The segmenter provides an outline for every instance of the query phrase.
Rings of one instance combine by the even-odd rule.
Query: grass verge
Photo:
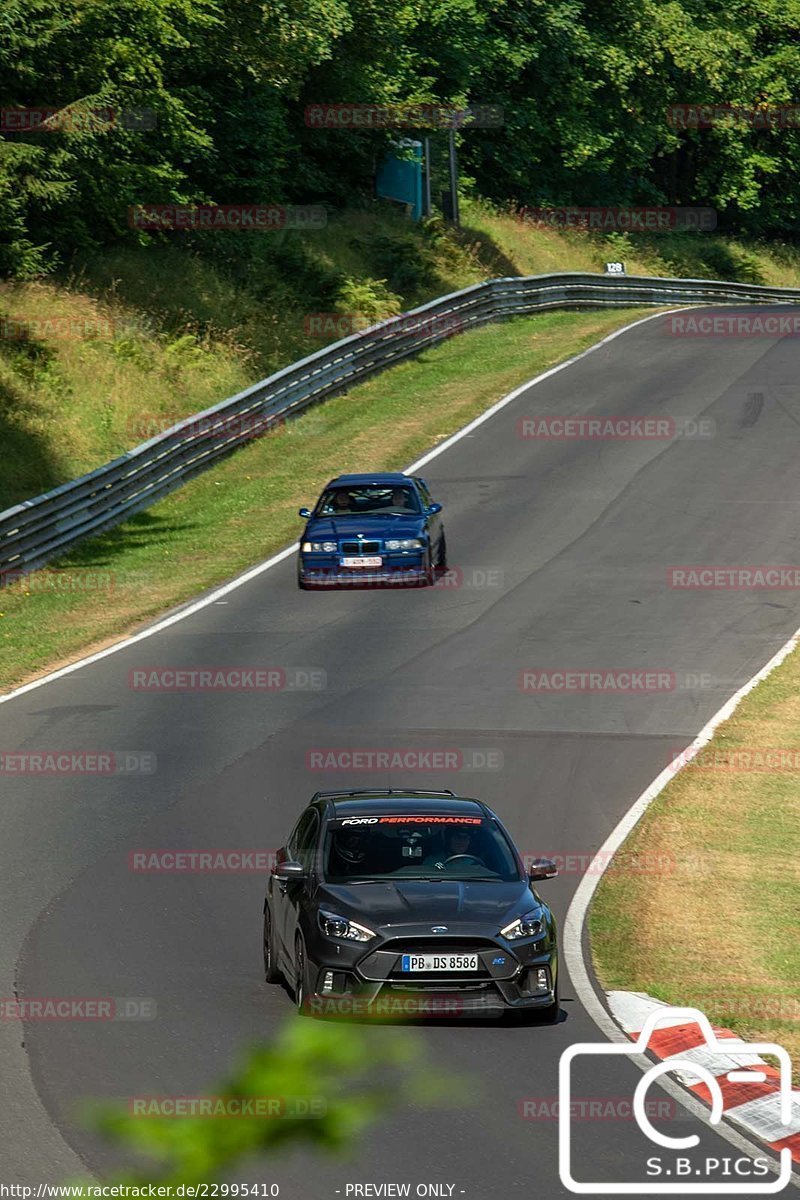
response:
[[[460,230],[435,220],[415,225],[386,205],[334,214],[324,230],[260,235],[202,234],[177,236],[168,244],[110,248],[74,263],[62,277],[26,284],[0,283],[0,511],[88,471],[172,425],[334,340],[356,327],[490,277],[578,270],[598,273],[606,260],[623,258],[630,273],[723,278],[784,285],[800,283],[800,248],[774,243],[746,243],[713,234],[680,231],[627,235],[540,228],[480,202],[464,203]],[[340,327],[318,315],[333,314],[343,319]]]
[[[621,860],[669,864],[668,869],[639,875],[612,868],[601,880],[588,920],[595,969],[603,988],[646,992],[665,1002],[699,1007],[712,1020],[748,1039],[781,1043],[793,1057],[796,1081],[800,1081],[800,798],[796,782],[800,757],[800,652],[796,652],[744,699],[732,718],[721,725],[710,745],[669,783],[625,843]]]
[[[400,468],[451,434],[522,382],[596,342],[608,333],[653,309],[573,313],[551,313],[486,327],[459,336],[314,409],[240,451],[166,499],[100,537],[82,543],[55,565],[8,586],[0,595],[0,688],[5,689],[120,635],[158,613],[231,576],[293,540],[300,532],[297,507],[314,499],[327,479],[338,472]]]

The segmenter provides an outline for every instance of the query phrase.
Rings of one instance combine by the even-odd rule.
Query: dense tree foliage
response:
[[[314,129],[304,123],[305,106],[318,103],[443,104],[492,103],[505,110],[502,127],[463,129],[459,135],[465,172],[480,193],[500,203],[545,204],[671,203],[714,206],[728,228],[786,234],[795,231],[800,167],[800,129],[734,119],[704,128],[676,128],[667,121],[667,107],[677,103],[791,106],[800,72],[800,0],[497,0],[227,0],[5,0],[0,20],[0,105],[6,114],[0,134],[0,270],[31,275],[85,245],[152,236],[129,228],[128,208],[141,203],[354,202],[371,194],[375,162],[393,135],[387,130]],[[51,131],[14,131],[12,111],[39,106],[65,109],[70,119]],[[155,128],[134,120],[95,121],[79,117],[109,109],[118,114],[153,112]]]

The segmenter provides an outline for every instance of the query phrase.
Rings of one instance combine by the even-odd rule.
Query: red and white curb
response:
[[[697,1022],[667,1016],[670,1006],[644,993],[613,991],[606,996],[609,1008],[616,1021],[632,1040],[638,1039],[649,1019],[663,1010],[665,1015],[650,1035],[647,1043],[649,1051],[660,1060],[678,1059],[705,1068],[718,1082],[722,1096],[724,1117],[777,1152],[788,1147],[794,1162],[800,1162],[800,1090],[792,1089],[791,1121],[788,1126],[781,1121],[779,1087],[780,1073],[757,1054],[747,1052],[747,1044],[730,1030],[712,1025],[713,1033],[720,1042],[732,1042],[730,1054],[720,1055],[709,1050],[704,1034]],[[687,1070],[676,1069],[675,1075],[699,1099],[710,1106],[711,1096],[708,1086]]]

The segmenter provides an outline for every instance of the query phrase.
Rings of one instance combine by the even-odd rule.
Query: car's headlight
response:
[[[302,548],[303,553],[317,552],[332,553],[337,550],[337,543],[332,541],[326,541],[322,542],[307,542],[303,543]]]
[[[408,539],[390,539],[385,542],[385,548],[390,551],[418,549],[423,547],[423,541],[415,537]]]
[[[323,933],[329,937],[360,942],[366,942],[376,936],[375,932],[347,918],[325,911],[319,911],[319,924]]]
[[[531,937],[544,934],[545,930],[545,924],[541,910],[533,910],[514,921],[500,931],[501,935],[510,940]]]

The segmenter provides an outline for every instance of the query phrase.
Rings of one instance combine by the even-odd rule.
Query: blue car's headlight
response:
[[[302,544],[302,553],[316,552],[333,553],[337,550],[337,543],[332,541],[326,541],[322,542],[306,542]]]
[[[545,925],[542,910],[532,910],[500,930],[501,935],[510,940],[539,936],[545,934]]]
[[[390,539],[385,541],[385,549],[389,551],[405,550],[409,550],[422,548],[424,543],[421,539],[415,538],[407,539]]]

